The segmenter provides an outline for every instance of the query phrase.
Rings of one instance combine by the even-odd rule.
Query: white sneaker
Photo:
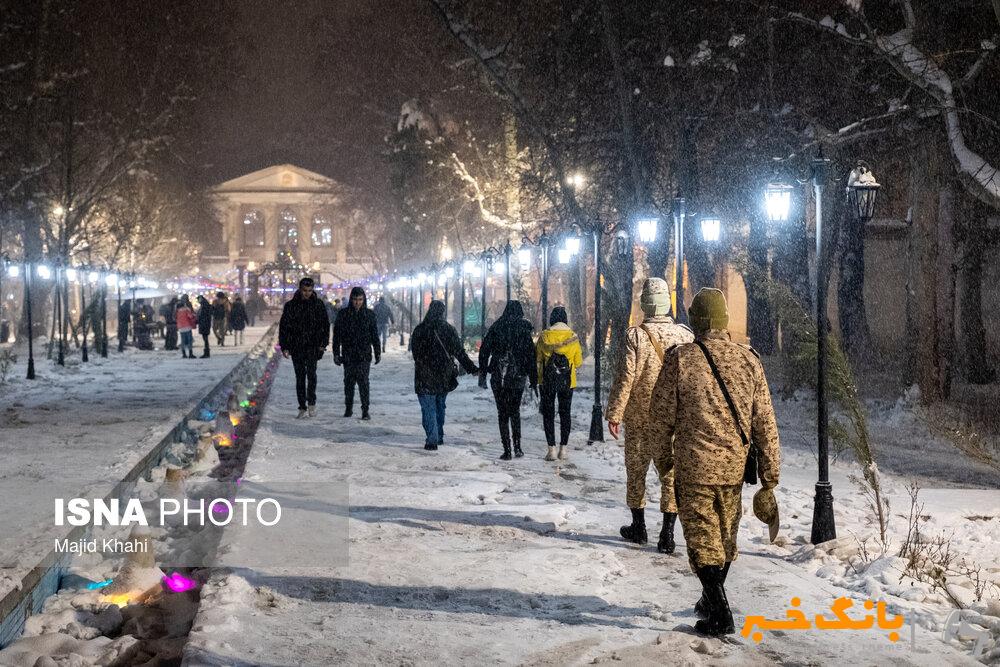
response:
[[[296,419],[303,419],[307,417],[307,410],[301,409],[300,409],[297,414]]]
[[[558,460],[566,460],[568,457],[568,446],[560,446],[558,450]]]
[[[308,408],[308,415],[310,418],[315,417],[316,413],[316,406],[314,405],[309,405]]]
[[[556,450],[555,446],[549,446],[547,452],[546,456],[544,458],[545,461],[554,461],[557,459]]]

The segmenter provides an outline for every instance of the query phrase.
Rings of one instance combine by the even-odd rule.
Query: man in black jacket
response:
[[[334,325],[332,347],[335,364],[344,366],[344,383],[346,410],[344,416],[351,417],[353,409],[354,388],[356,384],[360,395],[363,420],[369,420],[369,372],[373,356],[375,365],[380,362],[381,351],[375,315],[367,306],[366,294],[361,287],[353,287],[350,296],[350,304],[338,312]]]
[[[317,373],[317,363],[322,357],[329,340],[329,320],[324,302],[314,293],[314,282],[310,277],[306,277],[300,280],[298,290],[291,300],[285,303],[279,325],[279,345],[285,358],[291,357],[296,375],[296,388],[299,407],[298,419],[315,416]]]

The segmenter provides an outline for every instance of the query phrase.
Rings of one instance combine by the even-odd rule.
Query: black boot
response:
[[[187,352],[185,348],[182,348],[182,358],[187,358]]]
[[[369,412],[367,408],[363,408],[362,411],[362,415],[361,419],[367,421],[371,419],[370,416]]]
[[[353,406],[351,405],[347,405],[343,416],[346,418],[352,416],[353,412]]]
[[[509,440],[503,440],[502,443],[503,448],[503,452],[501,456],[500,455],[500,460],[512,460],[511,450],[511,446]]]
[[[703,594],[696,603],[694,609],[697,615],[706,616],[709,614],[709,604],[703,592]],[[722,569],[722,582],[724,585],[730,568],[730,567],[732,561],[726,562]]]
[[[697,621],[695,625],[696,631],[709,636],[718,636],[735,633],[734,621],[723,584],[724,578],[723,567],[717,566],[706,566],[698,569],[697,574],[703,586],[703,595],[708,604],[708,618]]]
[[[644,516],[644,508],[630,509],[632,516],[632,524],[620,527],[620,535],[627,541],[639,544],[647,544],[648,538]]]
[[[514,456],[518,458],[523,457],[524,454],[521,448],[520,441],[515,439],[513,446],[513,450]]]
[[[205,350],[201,356],[201,358],[210,358],[210,354],[209,350]]]
[[[663,521],[657,547],[657,552],[665,554],[672,554],[675,550],[674,531],[677,514],[670,512],[662,512]]]

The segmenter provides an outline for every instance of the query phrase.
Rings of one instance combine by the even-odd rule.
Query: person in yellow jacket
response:
[[[556,460],[555,437],[555,419],[557,398],[560,424],[560,442],[557,459],[565,460],[571,424],[571,409],[573,390],[576,386],[576,371],[582,364],[582,349],[578,338],[568,325],[568,317],[564,307],[556,306],[552,310],[549,320],[549,328],[542,331],[536,344],[536,361],[540,394],[540,408],[548,449],[545,460],[549,461]]]

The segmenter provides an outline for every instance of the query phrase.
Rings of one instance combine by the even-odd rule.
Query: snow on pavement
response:
[[[202,591],[201,606],[186,648],[187,664],[483,664],[487,663],[578,664],[615,660],[631,664],[828,664],[974,664],[965,646],[943,644],[938,631],[949,610],[928,590],[906,602],[891,591],[889,569],[850,578],[853,537],[829,546],[835,553],[814,550],[808,542],[815,465],[809,452],[788,451],[779,491],[783,536],[776,545],[767,544],[762,523],[746,513],[741,527],[740,550],[726,586],[739,629],[747,613],[780,619],[796,595],[805,613],[828,613],[836,596],[851,597],[857,610],[870,593],[886,599],[892,612],[905,612],[920,604],[923,615],[914,627],[915,647],[910,646],[910,626],[893,645],[883,631],[771,631],[758,645],[737,635],[722,641],[693,634],[693,606],[701,587],[689,569],[678,527],[678,553],[667,556],[622,542],[617,529],[625,521],[623,452],[614,442],[585,444],[592,395],[583,388],[575,396],[573,447],[567,462],[545,462],[540,419],[532,406],[524,409],[524,459],[501,463],[492,396],[467,377],[449,399],[444,445],[438,452],[424,452],[419,410],[412,388],[412,363],[404,353],[392,349],[372,371],[372,422],[343,418],[341,372],[326,358],[320,364],[319,413],[314,420],[296,421],[292,364],[283,361],[245,472],[246,478],[262,484],[299,483],[299,505],[320,513],[343,511],[329,504],[335,486],[349,486],[349,560],[345,566],[323,552],[321,535],[316,535],[316,567],[244,567],[235,556],[247,534],[225,531],[221,569]],[[834,466],[834,486],[842,537],[862,526],[863,505],[845,476],[850,467]],[[653,542],[660,523],[652,474],[647,520]],[[995,493],[976,500],[983,513],[1000,512]],[[906,480],[889,481],[897,493]]]
[[[210,359],[183,359],[178,351],[141,351],[130,347],[120,354],[112,350],[106,360],[95,353],[85,365],[72,355],[63,369],[42,358],[36,360],[37,377],[33,382],[22,378],[23,364],[18,366],[18,375],[0,387],[0,462],[0,497],[4,511],[0,513],[0,595],[7,593],[52,547],[54,538],[67,530],[53,527],[53,498],[81,496],[103,497],[193,406],[236,365],[267,328],[258,327],[246,330],[244,346],[214,346]],[[202,354],[200,343],[195,354]]]

